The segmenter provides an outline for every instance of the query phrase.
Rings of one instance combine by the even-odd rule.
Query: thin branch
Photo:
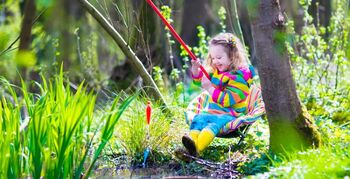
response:
[[[0,53],[0,57],[1,56],[7,52],[18,48],[18,47],[11,49],[14,44],[20,39],[20,35],[18,35],[18,36],[5,50]],[[41,16],[47,9],[47,8],[42,11],[41,12],[34,20],[32,23],[33,26]]]
[[[113,5],[117,11],[120,16],[121,16],[123,24],[128,28],[128,24],[127,24],[124,16],[120,10],[117,4],[115,3],[113,3]]]
[[[128,6],[128,2],[127,4],[126,0],[122,1],[124,2],[124,12],[125,10],[127,24],[131,24],[130,15],[128,9],[129,9]],[[130,42],[130,37],[131,39],[130,34],[130,29],[129,27],[131,26],[128,26],[127,31],[128,32],[127,35],[128,42]]]
[[[240,23],[238,13],[237,7],[237,3],[236,0],[233,0],[233,11],[235,12],[233,12],[235,16],[235,20],[237,21],[235,21],[238,31],[239,38],[240,38],[243,45],[245,48],[245,43],[244,41],[243,34]]]
[[[169,108],[167,106],[163,97],[155,83],[145,68],[142,63],[135,54],[131,48],[127,44],[123,38],[120,34],[102,15],[97,9],[86,0],[79,0],[79,1],[84,8],[92,15],[107,32],[110,35],[120,48],[127,58],[129,63],[130,63],[133,70],[134,71],[140,74],[140,75],[145,82],[146,85],[151,86],[150,91],[153,96],[162,103],[162,105],[165,109],[166,110],[170,112]]]

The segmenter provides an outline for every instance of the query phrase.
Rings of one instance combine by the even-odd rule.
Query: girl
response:
[[[225,124],[237,118],[246,114],[247,106],[246,100],[249,92],[249,88],[252,82],[253,76],[255,75],[252,67],[248,65],[245,50],[237,37],[230,33],[221,33],[213,37],[209,42],[208,57],[206,61],[206,67],[211,77],[210,81],[205,77],[203,75],[199,68],[200,64],[199,60],[192,60],[192,76],[195,84],[200,85],[204,89],[208,97],[208,107],[204,110],[199,111],[193,116],[186,115],[186,120],[191,121],[189,136],[186,135],[182,137],[182,142],[190,154],[194,156],[203,151],[211,142]]]

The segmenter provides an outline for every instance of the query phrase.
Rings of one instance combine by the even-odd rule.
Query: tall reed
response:
[[[15,178],[31,177],[36,178],[73,178],[88,177],[102,151],[113,134],[114,128],[122,114],[134,97],[131,96],[123,100],[119,96],[114,99],[111,105],[106,107],[104,116],[98,117],[94,115],[94,110],[96,103],[96,95],[92,92],[88,92],[82,82],[73,93],[69,85],[65,84],[62,69],[60,73],[52,82],[42,79],[42,84],[36,84],[40,89],[40,94],[33,94],[28,92],[26,85],[22,82],[21,95],[17,95],[16,91],[12,85],[2,78],[1,81],[2,85],[8,95],[1,96],[0,105],[0,177]],[[28,121],[27,125],[24,121]]]

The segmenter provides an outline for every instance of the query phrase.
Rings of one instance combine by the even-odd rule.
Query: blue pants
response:
[[[215,136],[219,133],[221,128],[223,127],[229,122],[235,119],[235,117],[231,115],[225,114],[215,114],[202,113],[195,115],[195,116],[190,126],[190,130],[197,130],[201,131],[205,128],[208,129],[213,132]]]

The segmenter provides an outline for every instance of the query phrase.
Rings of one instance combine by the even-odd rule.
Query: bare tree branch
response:
[[[108,22],[96,8],[86,0],[79,0],[82,6],[92,15],[114,40],[128,59],[128,63],[130,63],[133,70],[134,71],[140,75],[144,81],[146,85],[150,87],[150,91],[153,96],[162,103],[163,107],[168,111],[169,111],[166,104],[164,99],[158,88],[148,72],[147,71],[140,60],[138,58],[130,47],[116,29],[114,29],[112,25]]]

